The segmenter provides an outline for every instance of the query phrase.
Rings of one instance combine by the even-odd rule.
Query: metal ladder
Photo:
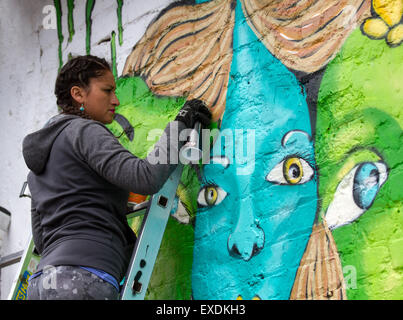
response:
[[[158,193],[154,194],[148,204],[139,204],[141,205],[133,214],[137,215],[142,214],[139,212],[146,210],[144,218],[129,266],[125,281],[121,293],[120,300],[143,300],[145,296],[164,233],[172,207],[183,169],[183,165],[180,161],[176,168]],[[181,151],[181,158],[191,162],[198,162],[202,156],[202,152],[199,147],[201,125],[198,121],[190,134],[188,141]]]
[[[144,215],[142,224],[129,266],[121,293],[120,300],[143,300],[145,296],[164,233],[174,200],[176,192],[183,169],[183,164],[180,163],[165,183],[159,192],[153,195],[151,199],[138,205],[128,217],[129,218],[136,216]]]

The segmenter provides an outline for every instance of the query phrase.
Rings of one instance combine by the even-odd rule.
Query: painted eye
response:
[[[355,166],[342,180],[337,187],[334,197],[327,210],[325,218],[329,228],[334,229],[350,223],[354,221],[369,209],[373,203],[381,187],[387,179],[388,173],[386,165],[382,162],[366,162]]]
[[[314,171],[307,161],[301,158],[293,156],[285,159],[276,165],[269,173],[266,177],[266,180],[273,183],[285,185],[293,185],[306,183],[312,179],[314,175]]]
[[[364,209],[368,209],[372,204],[381,186],[380,183],[380,171],[377,166],[372,163],[365,163],[360,165],[355,174],[353,186],[353,197],[355,202],[360,208]]]
[[[287,158],[289,159],[285,160],[283,166],[284,166],[283,170],[284,176],[287,182],[291,184],[296,184],[300,182],[303,176],[303,170],[301,162],[302,161],[298,158]]]
[[[222,202],[227,195],[228,194],[224,190],[217,186],[213,185],[208,185],[204,187],[199,191],[199,192],[197,201],[199,205],[199,206],[203,207],[217,205]]]

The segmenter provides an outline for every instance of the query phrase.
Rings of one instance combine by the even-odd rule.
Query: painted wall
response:
[[[38,35],[39,63],[33,69],[36,74],[54,80],[57,68],[71,55],[90,53],[106,57],[112,62],[117,82],[117,94],[121,102],[116,120],[108,127],[117,135],[121,135],[120,142],[137,156],[144,157],[155,141],[149,137],[153,129],[165,127],[187,99],[202,99],[212,111],[214,122],[210,129],[215,132],[209,161],[185,168],[147,295],[151,299],[403,299],[403,240],[402,183],[403,133],[402,76],[403,4],[402,0],[304,1],[283,1],[231,0],[166,2],[110,1],[61,1],[50,3],[55,9],[56,29],[42,29],[45,14],[36,6],[31,21]],[[49,87],[46,94],[41,93],[32,100],[42,99],[55,109]],[[12,247],[18,226],[12,217],[8,248]],[[134,230],[138,229],[142,219],[130,221]],[[40,127],[29,119],[27,130]]]

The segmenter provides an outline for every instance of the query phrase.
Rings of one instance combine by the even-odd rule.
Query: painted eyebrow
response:
[[[306,132],[302,130],[292,130],[288,132],[283,136],[283,137],[281,142],[282,146],[286,146],[285,145],[291,137],[293,135],[297,133],[301,133],[305,135],[308,141],[310,142],[312,141],[312,137]]]
[[[225,170],[229,165],[230,163],[229,159],[225,156],[212,156],[211,158],[210,156],[210,161],[215,164],[219,164],[223,166]]]

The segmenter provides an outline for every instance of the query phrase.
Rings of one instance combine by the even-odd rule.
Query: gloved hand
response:
[[[183,122],[189,128],[193,128],[197,121],[201,123],[205,127],[209,125],[211,121],[212,116],[209,110],[206,106],[203,101],[196,99],[186,101],[184,105],[176,117],[175,120]]]

